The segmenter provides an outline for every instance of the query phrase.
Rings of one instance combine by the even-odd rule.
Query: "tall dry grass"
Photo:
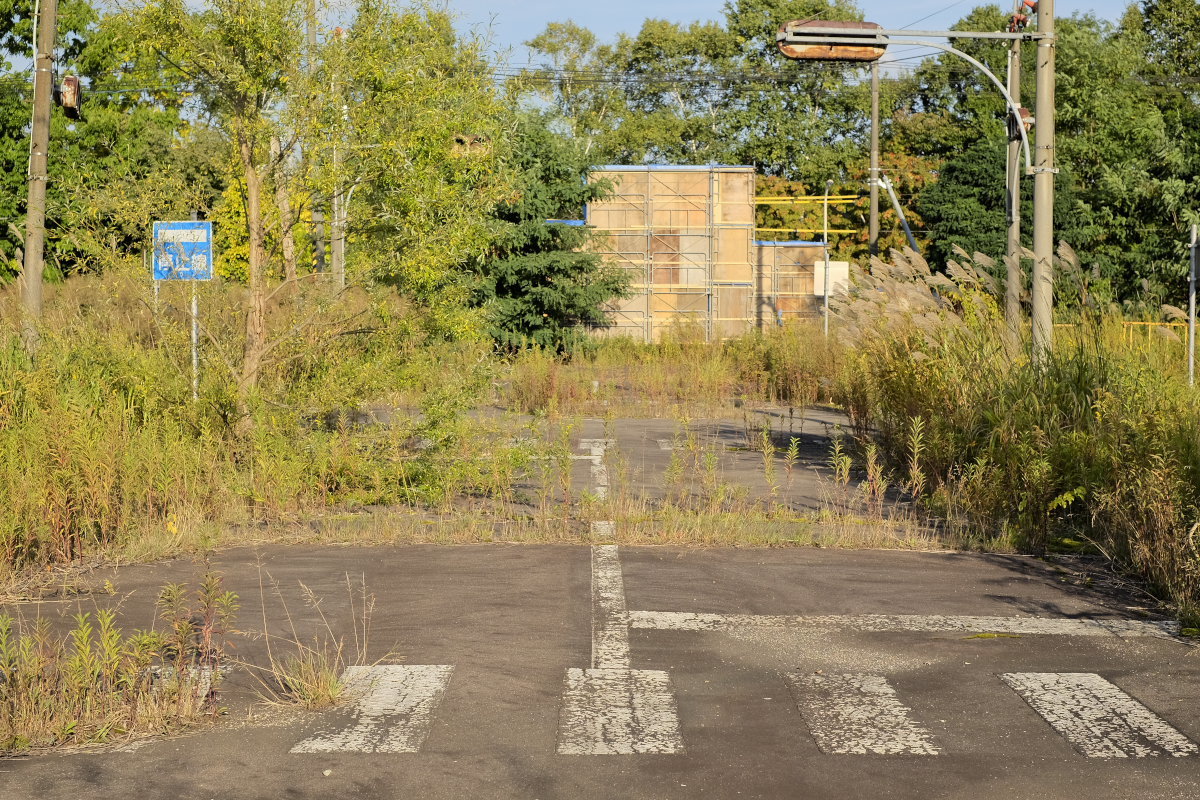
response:
[[[684,327],[665,332],[660,342],[644,343],[625,338],[596,339],[566,355],[532,347],[513,358],[508,384],[501,401],[524,413],[669,416],[718,412],[747,402],[805,406],[827,397],[825,377],[834,373],[841,348],[823,336],[817,322],[799,321],[763,332],[754,332],[724,341],[706,342],[702,331]]]
[[[1200,397],[1178,373],[1127,344],[1118,318],[1084,314],[1048,357],[1034,364],[1027,345],[1015,353],[1006,351],[998,285],[981,266],[966,258],[952,264],[948,275],[936,274],[913,252],[893,254],[891,264],[878,261],[836,308],[847,340],[854,345],[837,380],[838,396],[861,431],[875,437],[894,471],[908,475],[910,485],[924,497],[933,513],[962,518],[1025,551],[1039,553],[1084,542],[1155,586],[1192,623],[1200,613]],[[1060,252],[1060,275],[1078,271],[1073,252]]]
[[[326,306],[319,321],[281,339],[251,410],[250,435],[237,423],[236,371],[229,368],[238,345],[240,287],[214,285],[203,288],[203,371],[198,402],[192,400],[186,317],[171,305],[173,287],[164,288],[156,309],[148,282],[113,272],[103,278],[72,279],[50,291],[38,356],[32,360],[21,346],[11,291],[0,299],[6,310],[0,330],[0,509],[0,574],[131,551],[147,557],[202,546],[204,526],[293,519],[325,511],[393,503],[444,509],[465,495],[509,493],[525,453],[494,423],[469,418],[468,413],[490,389],[495,367],[473,344],[431,343],[392,295],[302,298],[276,313],[301,317]],[[388,400],[376,425],[367,407]],[[446,370],[446,358],[456,359],[458,368]]]

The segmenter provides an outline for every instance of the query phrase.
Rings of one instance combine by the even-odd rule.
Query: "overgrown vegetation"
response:
[[[333,507],[350,508],[394,502],[445,509],[465,493],[506,491],[525,454],[491,423],[470,423],[465,414],[486,391],[493,368],[479,345],[458,354],[462,368],[444,374],[437,359],[423,352],[425,337],[390,290],[326,299],[338,321],[354,320],[360,332],[346,335],[344,325],[313,329],[287,343],[264,376],[261,398],[252,407],[253,433],[239,432],[235,369],[226,367],[222,346],[237,349],[237,288],[210,287],[205,297],[208,356],[198,403],[191,400],[185,319],[165,301],[155,313],[146,283],[110,273],[104,282],[79,278],[63,285],[50,300],[47,332],[36,362],[24,353],[14,326],[0,329],[0,504],[7,510],[0,524],[0,569],[41,566],[142,547],[144,541],[161,540],[160,554],[199,541],[193,530],[206,524],[283,520]],[[390,397],[398,403],[417,397],[416,406],[380,406],[388,425],[363,425],[371,418],[364,406]],[[455,354],[455,345],[445,345],[442,356]]]
[[[194,598],[186,585],[167,585],[158,599],[160,629],[124,631],[117,624],[117,613],[110,609],[78,613],[71,628],[63,633],[46,617],[28,621],[0,614],[0,754],[12,754],[67,744],[97,744],[179,730],[219,711],[216,692],[226,661],[226,637],[238,607],[238,597],[223,589],[220,576],[209,572],[196,588]]]
[[[934,272],[911,250],[888,264],[877,261],[838,313],[855,348],[844,359],[836,393],[862,435],[876,438],[892,468],[937,516],[962,518],[1029,553],[1090,547],[1149,582],[1193,622],[1200,613],[1200,396],[1185,383],[1177,364],[1154,363],[1124,341],[1119,320],[1085,315],[1076,328],[1063,330],[1055,353],[1040,364],[1004,352],[1002,312],[986,271],[964,259],[951,265],[952,280]],[[1065,249],[1057,265],[1064,276],[1081,278],[1075,253]]]
[[[528,348],[513,358],[507,402],[518,411],[559,414],[678,416],[730,411],[746,403],[769,403],[799,408],[830,399],[827,377],[836,373],[841,350],[835,340],[825,339],[816,321],[802,320],[763,332],[754,332],[722,342],[706,342],[703,330],[683,324],[665,334],[659,342],[643,343],[624,338],[591,340],[564,357],[542,348]]]

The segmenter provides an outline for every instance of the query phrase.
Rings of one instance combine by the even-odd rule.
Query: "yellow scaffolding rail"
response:
[[[776,232],[810,233],[811,234],[823,233],[825,229],[809,229],[790,227],[788,228],[755,228],[755,231]],[[827,231],[831,234],[852,234],[860,232],[854,229],[834,229],[832,228]]]
[[[793,197],[784,196],[774,197],[756,197],[754,201],[756,205],[771,204],[813,204],[826,202],[837,203],[848,202],[860,199],[861,195],[829,195],[827,196],[815,196]]]

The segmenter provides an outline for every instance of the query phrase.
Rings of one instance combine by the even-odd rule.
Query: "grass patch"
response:
[[[348,573],[345,577],[351,624],[351,639],[334,634],[333,625],[322,608],[322,599],[301,582],[300,588],[305,608],[318,623],[315,632],[309,636],[302,635],[278,585],[267,572],[260,575],[260,594],[263,610],[263,636],[266,642],[267,662],[266,667],[245,664],[259,680],[264,699],[272,703],[294,705],[310,710],[318,710],[336,705],[345,697],[345,684],[342,677],[347,667],[366,665],[370,638],[370,623],[375,604],[374,596],[367,592],[365,581],[355,585]],[[269,634],[265,584],[270,586],[270,594],[277,602],[288,629],[287,635],[280,637]]]

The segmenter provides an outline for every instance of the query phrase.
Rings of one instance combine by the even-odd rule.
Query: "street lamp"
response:
[[[1033,354],[1036,361],[1050,352],[1052,345],[1053,267],[1053,228],[1054,162],[1054,47],[1055,39],[1054,0],[1035,0],[1030,6],[1038,15],[1037,33],[1026,32],[1014,26],[1004,32],[885,30],[875,23],[798,20],[786,22],[778,28],[777,43],[783,55],[794,59],[872,62],[880,58],[893,38],[951,53],[969,62],[987,77],[1005,98],[1015,132],[1019,136],[1024,155],[1025,173],[1034,177],[1034,263],[1032,309]],[[1025,117],[1008,88],[981,62],[964,52],[941,42],[928,41],[928,37],[1022,41],[1037,42],[1036,163],[1031,157]],[[1015,263],[1014,254],[1010,252],[1009,263]]]

